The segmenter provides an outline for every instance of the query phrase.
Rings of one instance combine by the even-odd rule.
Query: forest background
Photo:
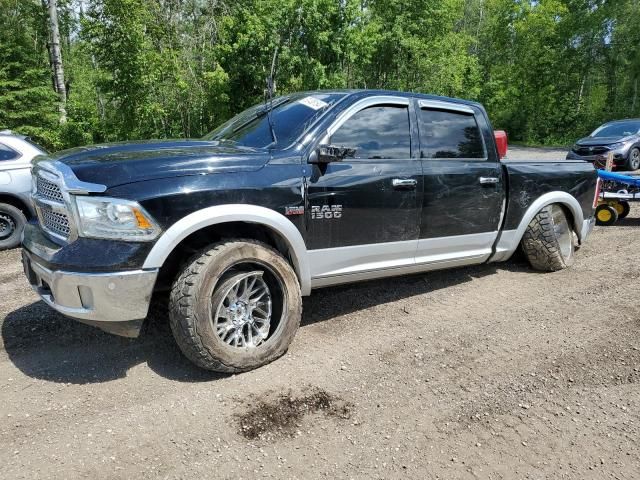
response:
[[[640,1],[634,0],[138,0],[0,0],[0,127],[27,134],[50,150],[103,142],[150,138],[199,137],[246,107],[261,101],[274,50],[278,47],[277,93],[332,88],[379,88],[430,93],[482,101],[495,127],[507,130],[511,140],[529,144],[568,145],[606,120],[640,116],[638,93],[640,70]]]

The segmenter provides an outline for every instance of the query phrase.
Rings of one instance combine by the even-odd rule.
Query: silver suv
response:
[[[31,183],[31,176],[30,171],[31,161],[35,156],[47,153],[43,149],[30,141],[27,137],[5,130],[0,132],[0,250],[16,247],[20,242],[23,228],[27,221],[34,213],[30,199]]]
[[[635,170],[640,169],[640,119],[624,119],[603,124],[587,137],[578,140],[567,155],[567,159],[578,159],[588,161],[597,165],[603,164],[609,152],[613,152],[614,165],[629,170]]]

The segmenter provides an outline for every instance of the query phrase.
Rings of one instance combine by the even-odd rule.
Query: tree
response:
[[[60,40],[60,33],[58,19],[57,4],[57,0],[48,0],[48,13],[50,36],[50,50],[51,66],[53,74],[53,79],[54,89],[58,95],[60,100],[59,106],[60,118],[60,123],[65,123],[67,119],[66,105],[67,99],[67,91],[65,83],[63,64]]]
[[[0,129],[10,128],[29,135],[49,148],[59,148],[56,129],[58,128],[57,99],[51,87],[50,80],[50,73],[46,51],[47,32],[45,27],[46,19],[40,2],[23,0],[0,0],[0,16],[3,20],[3,26],[0,30]]]
[[[0,32],[0,126],[27,132],[54,149],[88,143],[142,138],[201,136],[237,112],[261,100],[274,49],[278,45],[277,93],[332,88],[389,88],[482,100],[495,126],[506,129],[512,139],[533,143],[570,143],[605,120],[640,115],[640,3],[634,0],[334,0],[17,0],[0,0],[0,14],[5,26]]]

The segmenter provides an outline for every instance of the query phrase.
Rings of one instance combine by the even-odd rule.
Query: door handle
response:
[[[411,190],[416,188],[417,184],[417,180],[413,179],[393,179],[392,182],[394,189],[403,190]]]
[[[499,183],[499,178],[495,177],[480,177],[479,180],[480,184],[485,185],[490,185]]]

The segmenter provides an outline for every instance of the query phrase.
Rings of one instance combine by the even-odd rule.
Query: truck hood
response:
[[[625,142],[633,139],[633,136],[627,136],[623,137],[617,136],[612,137],[586,137],[581,139],[577,141],[577,144],[581,146],[596,146],[607,145],[620,142]]]
[[[87,182],[101,184],[109,188],[124,184],[147,180],[190,175],[258,170],[270,159],[267,150],[258,150],[226,143],[222,144],[216,141],[188,140],[151,140],[145,141],[102,144],[76,148],[58,152],[52,155],[39,157],[34,161],[51,160],[62,162],[71,168],[78,179]]]

